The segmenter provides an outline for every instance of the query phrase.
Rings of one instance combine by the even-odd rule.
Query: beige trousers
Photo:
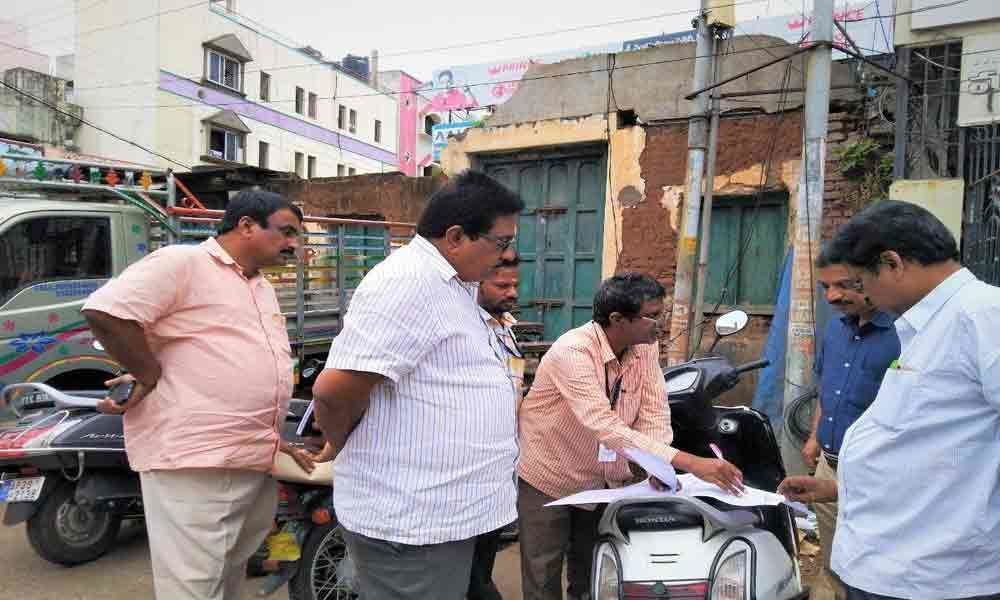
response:
[[[836,528],[838,506],[836,501],[827,503],[814,503],[813,508],[817,518],[821,548],[822,569],[821,583],[810,597],[815,600],[846,600],[846,591],[838,576],[830,570],[830,562],[834,535]],[[837,481],[837,472],[830,466],[825,457],[821,455],[815,473],[817,479]]]
[[[211,469],[184,469],[141,472],[141,484],[151,555],[155,594],[158,600],[237,600],[245,575],[245,564],[264,540],[272,525],[277,506],[277,486],[269,474],[245,470]]]

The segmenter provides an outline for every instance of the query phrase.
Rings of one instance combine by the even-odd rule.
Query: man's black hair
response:
[[[835,233],[834,237],[822,250],[816,262],[819,268],[840,264],[863,268],[876,273],[879,269],[881,253],[893,250],[904,260],[918,263],[925,266],[960,259],[959,248],[953,235],[941,221],[926,209],[911,203],[900,201],[884,200],[870,206],[855,215]]]
[[[524,204],[519,196],[494,179],[481,172],[468,170],[452,178],[431,197],[418,222],[417,233],[426,239],[438,239],[444,236],[446,231],[453,226],[461,226],[466,235],[474,239],[480,235],[488,233],[498,216],[518,215],[524,208]]]
[[[243,190],[230,200],[218,229],[219,235],[224,234],[235,229],[242,217],[250,217],[263,228],[268,228],[268,218],[277,211],[284,209],[290,210],[302,222],[303,214],[300,208],[284,197],[276,193],[259,190]]]
[[[625,272],[607,279],[603,282],[595,295],[593,309],[593,320],[603,326],[610,326],[610,315],[615,312],[631,318],[638,315],[644,302],[651,300],[664,298],[666,294],[665,288],[655,279],[648,275],[637,272]]]

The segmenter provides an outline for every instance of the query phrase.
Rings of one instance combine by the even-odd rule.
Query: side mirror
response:
[[[715,329],[717,336],[722,337],[728,336],[737,333],[745,328],[749,320],[747,313],[741,310],[734,310],[719,317],[715,322]]]
[[[104,352],[105,350],[102,344],[96,339],[94,339],[92,343],[92,348],[100,352]]]

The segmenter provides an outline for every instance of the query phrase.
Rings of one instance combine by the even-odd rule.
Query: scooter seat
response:
[[[655,503],[653,504],[640,504],[624,506],[617,512],[616,518],[619,529],[624,533],[631,531],[658,531],[701,526],[704,516],[691,506],[668,503]]]

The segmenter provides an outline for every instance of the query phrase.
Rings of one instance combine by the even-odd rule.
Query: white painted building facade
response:
[[[77,45],[75,59],[75,101],[84,108],[87,120],[167,158],[160,157],[90,127],[82,127],[78,141],[83,152],[179,169],[166,158],[187,166],[242,164],[295,173],[305,178],[396,171],[398,107],[395,96],[373,87],[370,82],[323,59],[319,54],[226,9],[226,2],[193,5],[189,0],[109,0],[77,15]]]

